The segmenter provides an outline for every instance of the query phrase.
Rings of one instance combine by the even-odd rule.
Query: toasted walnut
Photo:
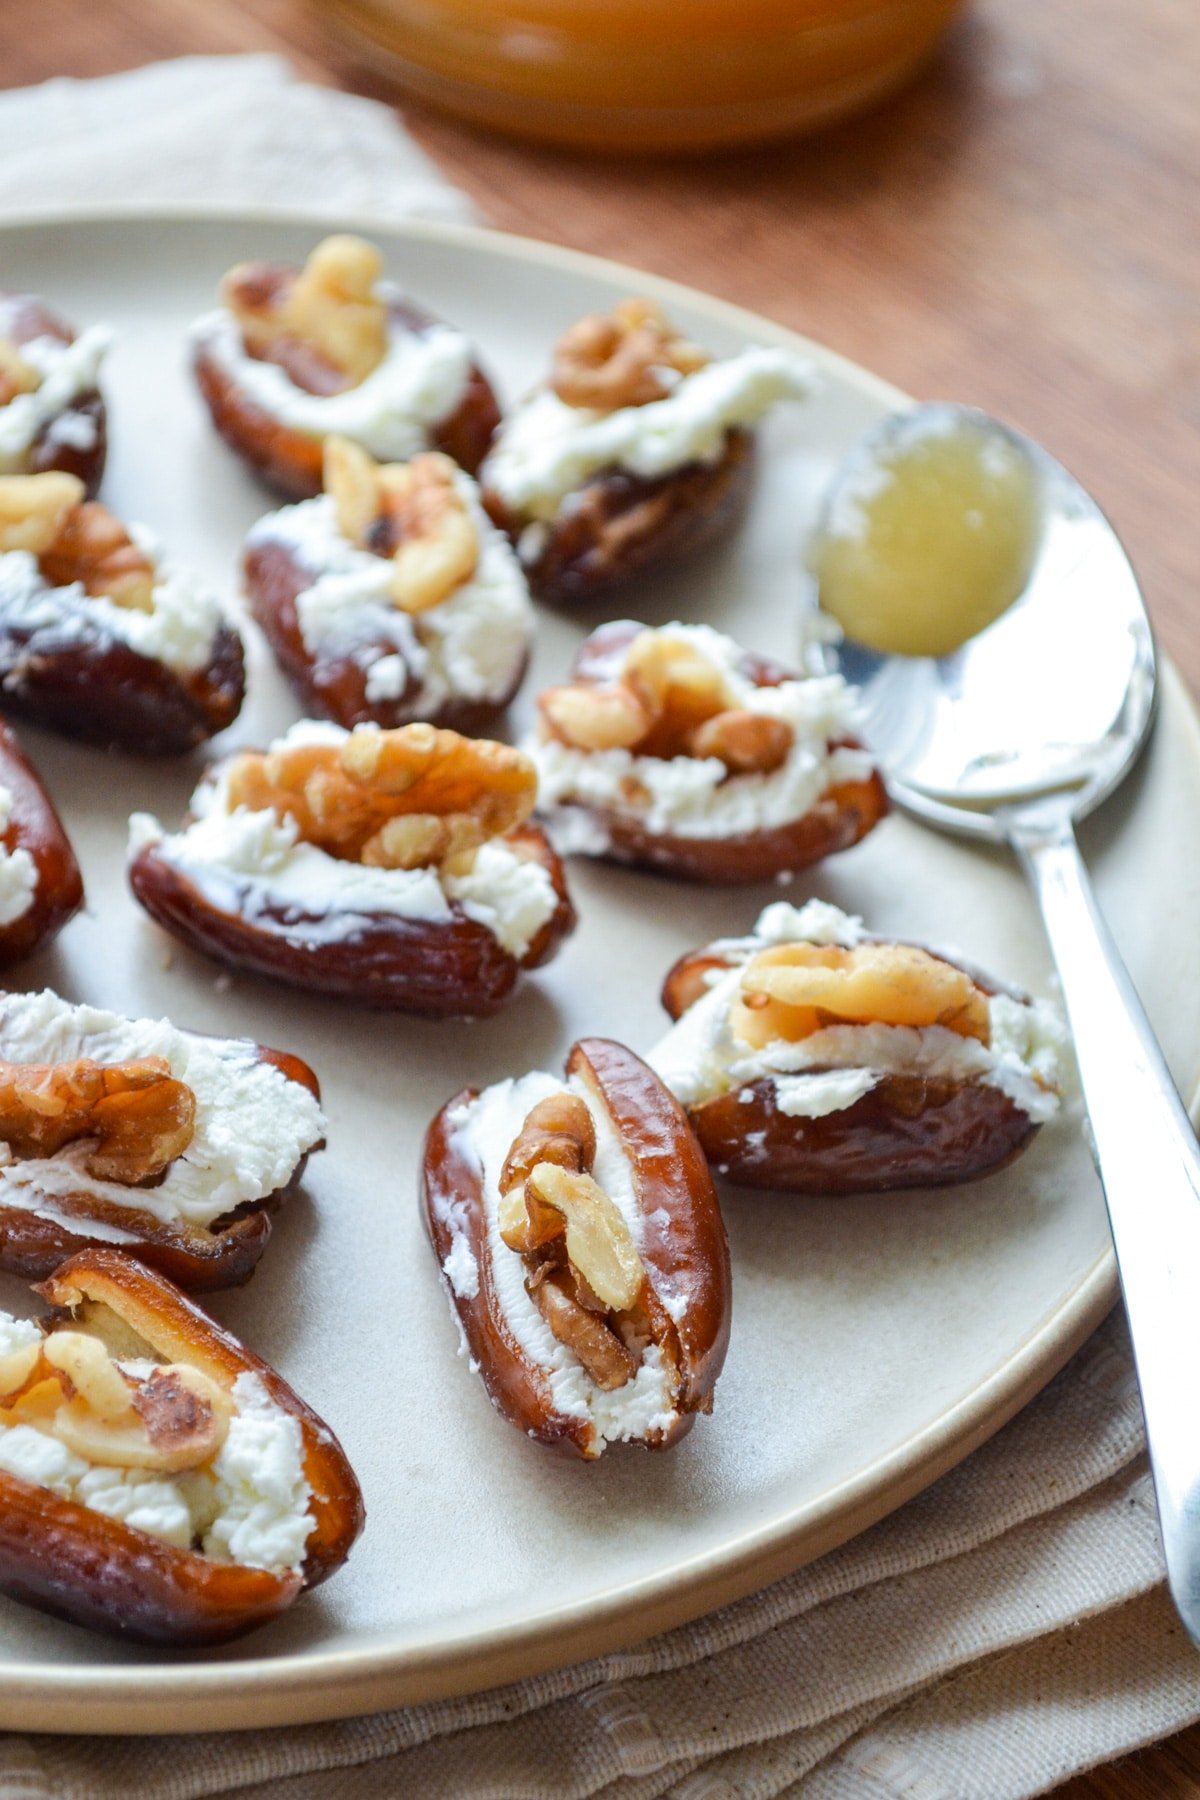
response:
[[[84,499],[85,487],[80,479],[64,472],[49,471],[38,475],[0,477],[0,553],[23,550],[38,558],[54,544],[71,514]]]
[[[689,754],[698,757],[712,757],[722,762],[731,774],[770,774],[786,762],[795,740],[792,730],[785,720],[747,710],[731,709],[708,719],[691,732],[687,740]]]
[[[587,1105],[575,1095],[563,1092],[547,1097],[531,1109],[505,1160],[499,1184],[502,1195],[518,1184],[523,1184],[538,1163],[550,1163],[574,1172],[591,1170],[596,1151],[596,1136],[594,1123]]]
[[[390,869],[439,866],[454,874],[469,866],[482,843],[512,830],[531,814],[538,782],[532,761],[513,748],[416,723],[389,732],[361,726],[339,745],[295,745],[264,753],[243,752],[231,764],[228,779],[228,805],[275,812],[295,819],[301,838],[342,859]]]
[[[646,1273],[626,1222],[612,1199],[589,1174],[573,1172],[548,1162],[535,1165],[526,1182],[526,1196],[562,1215],[565,1227],[565,1245],[568,1259],[603,1306],[614,1312],[628,1311],[636,1301]]]
[[[66,514],[55,540],[39,557],[42,574],[53,586],[65,586],[78,580],[91,595],[108,597],[116,605],[145,612],[153,611],[156,570],[153,558],[133,540],[126,528],[103,505],[87,501]]]
[[[565,1274],[543,1265],[527,1278],[527,1289],[556,1339],[574,1352],[594,1385],[604,1391],[614,1391],[624,1386],[636,1373],[637,1364],[634,1355],[608,1324],[580,1302]]]
[[[50,1158],[72,1142],[95,1140],[82,1165],[93,1178],[131,1186],[157,1178],[192,1142],[197,1102],[191,1089],[171,1076],[167,1061],[154,1057],[108,1066],[86,1059],[54,1065],[0,1064],[0,1138],[18,1159]]]
[[[741,998],[734,1005],[730,1024],[736,1038],[756,1049],[776,1041],[795,1042],[829,1025],[878,1023],[919,1028],[936,1025],[987,1044],[990,1032],[988,998],[964,971],[916,947],[899,944],[865,944],[849,948],[793,942],[762,951],[747,961],[741,977]]]
[[[694,373],[710,360],[705,352],[676,333],[654,302],[631,298],[618,304],[611,315],[588,315],[569,328],[558,341],[553,355],[550,386],[566,405],[605,411],[646,404],[666,397],[681,377]]]
[[[37,371],[21,356],[19,347],[10,339],[0,337],[0,406],[7,406],[17,395],[34,391],[39,387],[41,379]]]
[[[553,1164],[572,1172],[585,1172],[592,1167],[596,1146],[595,1128],[588,1108],[577,1096],[561,1093],[547,1097],[532,1108],[505,1159],[500,1178],[499,1230],[503,1241],[515,1250],[525,1254],[564,1236],[565,1220],[559,1211],[539,1199],[527,1182],[537,1164]]]
[[[231,1397],[205,1373],[188,1365],[158,1365],[148,1373],[132,1373],[114,1361],[102,1340],[87,1333],[63,1328],[46,1335],[41,1346],[41,1367],[59,1386],[51,1408],[47,1381],[22,1394],[15,1410],[18,1417],[34,1415],[68,1450],[94,1464],[166,1473],[193,1469],[212,1459],[225,1439],[233,1409]]]
[[[395,606],[407,613],[417,615],[440,605],[475,573],[479,553],[479,536],[468,505],[458,488],[456,467],[450,458],[436,452],[422,453],[404,464],[379,465],[359,446],[341,437],[327,439],[324,450],[324,486],[332,496],[340,530],[352,543],[392,562],[390,593]]]
[[[717,758],[732,775],[768,774],[783,765],[795,740],[790,726],[784,721],[737,706],[725,673],[693,643],[669,630],[640,631],[629,646],[618,678],[607,683],[586,682],[545,690],[538,699],[544,730],[555,739],[588,751],[622,748],[639,755],[666,758],[682,755]]]
[[[376,248],[357,237],[339,233],[322,241],[311,253],[304,267],[292,279],[279,282],[274,271],[255,264],[240,265],[228,272],[221,285],[221,301],[236,318],[248,349],[260,353],[269,352],[280,338],[293,337],[311,345],[354,386],[360,384],[385,359],[388,337],[388,312],[376,290],[384,265]]]
[[[538,697],[539,710],[551,735],[560,741],[588,751],[636,748],[648,734],[654,722],[654,714],[637,694],[623,685],[596,686],[581,684],[545,689]]]

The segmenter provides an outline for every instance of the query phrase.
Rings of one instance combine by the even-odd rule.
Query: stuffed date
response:
[[[131,820],[130,884],[149,915],[179,939],[224,963],[368,1006],[441,1017],[481,1016],[497,1011],[523,971],[541,966],[555,954],[575,922],[561,864],[542,833],[527,822],[535,801],[536,775],[528,758],[506,746],[417,723],[389,731],[304,722],[264,753],[245,752],[210,771],[193,797],[191,821],[172,835],[145,814]]]
[[[66,1255],[95,1244],[115,1244],[195,1292],[230,1286],[247,1280],[270,1238],[272,1213],[295,1187],[309,1153],[322,1145],[324,1128],[316,1076],[301,1060],[244,1040],[211,1038],[175,1029],[168,1021],[132,1020],[93,1007],[73,1005],[48,992],[0,994],[0,1268],[31,1278],[45,1277]]]
[[[178,1648],[221,1643],[268,1621],[342,1565],[363,1523],[358,1483],[335,1437],[277,1373],[214,1323],[161,1275],[110,1249],[82,1252],[55,1269],[39,1291],[56,1309],[43,1324],[0,1311],[0,1591],[81,1625],[137,1641]]]
[[[83,903],[83,883],[75,856],[57,813],[37,773],[22,752],[13,733],[0,722],[0,967],[5,967],[33,954],[52,940]]]
[[[0,474],[34,474],[56,469],[78,477],[91,497],[100,486],[106,459],[106,409],[99,385],[100,368],[112,338],[108,327],[94,324],[78,334],[35,295],[0,292]]]
[[[385,280],[379,250],[358,238],[342,234],[321,241],[302,268],[254,262],[232,268],[221,283],[220,307],[193,327],[194,369],[200,389],[220,436],[272,487],[293,500],[320,493],[323,443],[331,433],[349,438],[383,461],[403,460],[429,448],[442,451],[471,473],[478,469],[500,416],[495,396],[466,336],[425,313]]]
[[[254,614],[308,716],[331,718],[346,728],[371,721],[389,729],[416,720],[468,731],[486,727],[512,700],[526,667],[534,624],[528,591],[510,545],[484,513],[473,479],[440,452],[422,452],[406,462],[380,465],[349,439],[329,438],[324,446],[324,494],[268,515],[252,529],[244,558],[246,591]]]
[[[811,1194],[887,1191],[965,1181],[996,1170],[1021,1152],[1059,1109],[1066,1070],[1066,1032],[1055,1009],[919,946],[872,938],[856,919],[821,901],[799,908],[780,902],[765,909],[750,937],[718,941],[679,960],[666,978],[663,1003],[676,1022],[648,1059],[684,1106],[711,1165],[743,1185]]]
[[[814,385],[811,363],[792,349],[752,347],[719,361],[677,332],[654,302],[634,298],[620,302],[611,315],[587,316],[568,329],[555,347],[550,376],[502,425],[479,474],[485,502],[499,525],[511,535],[536,597],[565,602],[600,596],[649,571],[661,569],[717,540],[735,524],[749,497],[753,458],[753,427],[782,399],[806,399]]]
[[[750,883],[786,875],[861,840],[887,812],[886,793],[869,756],[853,738],[853,698],[840,675],[801,677],[748,652],[709,626],[672,624],[653,630],[624,620],[602,627],[583,644],[569,684],[540,694],[538,727],[527,747],[539,770],[539,811],[561,852],[594,855],[705,883]]]
[[[617,1441],[661,1449],[676,1442],[711,1405],[729,1334],[730,1270],[726,1235],[708,1169],[683,1111],[643,1061],[610,1039],[583,1039],[568,1055],[565,1078],[538,1072],[454,1097],[435,1118],[426,1141],[421,1188],[425,1221],[450,1304],[495,1408],[521,1431],[554,1448],[592,1461]]]
[[[74,475],[52,472],[37,475],[0,477],[0,709],[85,742],[150,754],[182,754],[232,723],[244,694],[244,650],[219,601],[186,569],[167,560],[144,527],[124,525],[98,503],[85,500],[83,483]]]

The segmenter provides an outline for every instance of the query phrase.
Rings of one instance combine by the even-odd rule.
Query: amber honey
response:
[[[809,556],[823,607],[853,641],[885,653],[938,657],[951,652],[997,619],[1024,590],[1040,540],[1042,511],[1040,475],[1018,441],[994,427],[952,414],[936,414],[909,428],[904,421],[861,455],[842,479],[824,527]]]
[[[693,150],[809,130],[865,105],[904,81],[928,53],[963,0],[310,0],[330,26],[419,97],[487,125],[528,136],[607,150]]]

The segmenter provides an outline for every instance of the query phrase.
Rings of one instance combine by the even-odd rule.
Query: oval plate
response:
[[[372,1016],[236,977],[168,943],[137,911],[123,884],[124,818],[135,807],[178,819],[198,766],[137,763],[24,732],[77,843],[92,906],[29,977],[77,999],[275,1044],[305,1056],[322,1075],[330,1139],[247,1290],[213,1298],[212,1311],[279,1367],[339,1431],[366,1489],[369,1525],[345,1572],[245,1645],[209,1655],[173,1657],[110,1643],[0,1600],[0,1725],[28,1730],[136,1732],[274,1725],[357,1713],[482,1688],[626,1644],[736,1598],[834,1547],[914,1494],[985,1440],[1047,1381],[1111,1306],[1116,1291],[1104,1211],[1075,1114],[1056,1124],[1009,1170],[967,1189],[825,1202],[729,1192],[725,1203],[736,1268],[734,1340],[713,1413],[669,1456],[614,1450],[592,1468],[549,1457],[498,1420],[463,1360],[416,1213],[416,1170],[425,1123],[451,1091],[560,1060],[581,1032],[612,1035],[645,1049],[665,1026],[656,998],[663,973],[683,948],[746,928],[777,890],[706,892],[577,862],[571,872],[583,925],[561,958],[494,1022],[451,1026]],[[95,220],[60,218],[3,231],[5,281],[42,292],[76,321],[110,319],[120,330],[108,373],[114,448],[103,496],[232,591],[241,535],[270,502],[216,440],[189,382],[184,334],[230,263],[252,257],[299,260],[322,230],[357,228],[374,237],[414,295],[472,332],[509,400],[540,373],[551,341],[570,320],[633,290],[661,299],[686,330],[724,354],[749,342],[800,343],[781,327],[685,289],[590,258],[483,232],[448,228],[376,229],[369,221],[142,214]],[[1131,785],[1091,826],[1087,845],[1103,901],[1181,1084],[1195,1083],[1200,983],[1200,739],[1187,695],[1169,670],[1157,740]],[[819,399],[782,412],[764,429],[754,505],[746,525],[718,555],[627,597],[620,610],[655,622],[700,617],[781,658],[797,643],[799,548],[830,463],[902,395],[838,357],[808,344],[825,377]],[[1050,975],[1040,927],[1013,866],[896,818],[790,894],[818,893],[866,916],[875,929],[945,945],[1043,993]],[[255,640],[250,703],[226,742],[260,744],[298,711]],[[578,637],[602,616],[541,611],[535,666],[512,727],[520,730],[536,686],[562,676]],[[1,1281],[0,1306],[24,1306],[20,1284]]]

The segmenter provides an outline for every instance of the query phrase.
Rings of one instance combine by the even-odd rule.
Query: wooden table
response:
[[[805,331],[919,395],[969,399],[1020,424],[1071,466],[1111,514],[1140,569],[1161,638],[1195,687],[1200,684],[1200,264],[1196,186],[1200,162],[1200,10],[1180,0],[979,0],[924,76],[896,101],[811,143],[703,160],[624,165],[505,143],[410,107],[407,121],[438,162],[497,226],[616,257],[732,298]],[[59,74],[89,76],[191,51],[286,50],[310,77],[383,94],[366,73],[346,66],[293,0],[8,0],[0,12],[0,82],[14,86]],[[1163,1747],[1062,1789],[1065,1800],[1153,1800],[1200,1795],[1200,1726]]]

